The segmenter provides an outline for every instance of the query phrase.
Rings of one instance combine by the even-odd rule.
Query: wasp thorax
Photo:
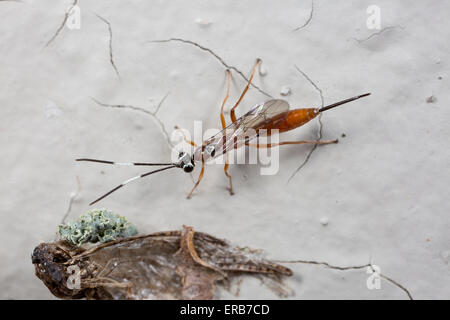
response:
[[[191,157],[188,153],[184,152],[180,152],[179,155],[179,165],[184,171],[188,173],[193,171],[194,167],[194,165],[193,161]]]

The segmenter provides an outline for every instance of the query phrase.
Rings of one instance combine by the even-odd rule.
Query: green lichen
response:
[[[60,238],[74,245],[79,246],[86,242],[95,243],[99,242],[102,243],[116,240],[117,239],[132,236],[138,233],[135,226],[128,222],[126,218],[107,210],[103,209],[101,210],[93,210],[88,212],[84,215],[81,215],[78,220],[67,224],[58,226],[58,233]]]

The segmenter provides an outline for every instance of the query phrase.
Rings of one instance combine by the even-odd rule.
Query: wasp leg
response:
[[[249,78],[248,82],[240,97],[236,103],[233,107],[230,112],[230,116],[233,123],[237,120],[236,119],[235,110],[242,100],[247,92],[251,84],[253,78],[259,65],[260,65],[261,61],[260,59],[257,59],[251,75]]]
[[[179,131],[182,135],[184,139],[184,141],[191,145],[192,146],[197,147],[197,145],[194,141],[188,140],[183,131],[177,126],[174,127],[174,128]]]
[[[220,116],[222,127],[224,130],[226,127],[226,122],[225,117],[223,112],[225,104],[229,97],[230,87],[230,80],[231,74],[229,70],[226,71],[227,77],[227,84],[226,95],[223,101],[221,108]],[[229,156],[227,152],[225,155],[225,159],[224,172],[226,176],[229,180],[229,189],[230,195],[233,195],[234,193],[232,185],[232,178],[231,174],[228,173],[229,163]]]
[[[191,199],[194,191],[196,189],[203,177],[205,169],[205,163],[203,158],[202,160],[202,166],[201,171],[199,175],[198,179],[194,186],[190,192],[187,197],[187,199]]]
[[[261,148],[270,148],[283,145],[300,144],[318,144],[316,145],[329,144],[338,143],[338,139],[334,139],[336,140],[323,140],[303,141],[288,141],[277,143],[261,144],[257,143],[253,144],[251,143],[247,143],[245,144],[252,147]]]

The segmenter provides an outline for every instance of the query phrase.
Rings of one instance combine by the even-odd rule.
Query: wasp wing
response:
[[[200,152],[206,150],[206,154],[202,154],[206,161],[210,158],[214,158],[224,154],[233,148],[237,149],[260,134],[259,130],[268,128],[276,121],[281,121],[285,119],[289,111],[289,105],[287,101],[279,99],[273,99],[258,105],[253,108],[234,122],[207,140],[203,144],[202,149],[196,151],[195,156],[196,160],[201,160],[201,156]]]

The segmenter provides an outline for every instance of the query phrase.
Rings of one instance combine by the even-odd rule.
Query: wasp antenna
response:
[[[340,105],[345,104],[358,99],[371,95],[371,93],[368,93],[346,99],[335,103],[321,108],[317,111],[319,112],[323,112],[330,109],[334,108]]]
[[[89,205],[92,205],[98,202],[103,199],[132,181],[145,177],[158,172],[177,167],[176,165],[172,164],[170,166],[155,170],[136,176],[125,181],[108,192],[90,203]]]
[[[115,165],[128,166],[158,166],[173,165],[173,163],[151,163],[131,162],[119,162],[104,160],[94,159],[84,158],[76,159],[76,161],[94,162],[99,163]]]

